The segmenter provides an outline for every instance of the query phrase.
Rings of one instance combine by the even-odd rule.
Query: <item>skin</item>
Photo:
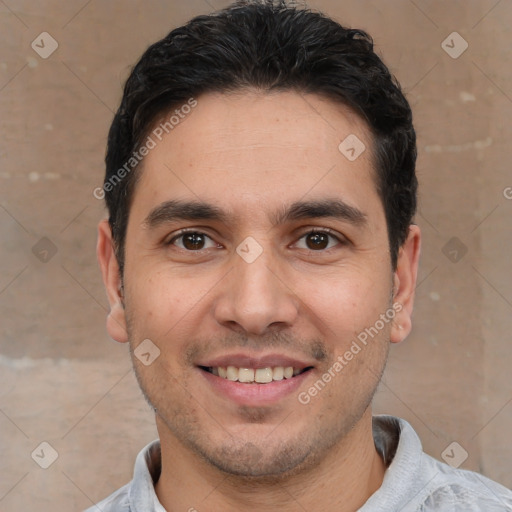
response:
[[[390,344],[400,342],[409,334],[420,247],[420,230],[413,224],[399,254],[396,271],[392,269],[383,206],[376,190],[371,149],[373,141],[363,120],[346,108],[316,95],[291,92],[270,94],[247,90],[236,94],[204,94],[193,111],[146,156],[131,208],[126,238],[123,294],[108,221],[99,224],[98,255],[111,308],[106,327],[116,341],[130,343],[134,367],[145,396],[154,407],[162,451],[162,473],[155,490],[166,510],[238,511],[247,506],[252,511],[294,511],[357,510],[380,486],[386,469],[373,444],[370,403],[384,368]],[[297,390],[273,403],[255,406],[238,404],[218,393],[195,365],[198,361],[235,351],[261,356],[271,352],[289,355],[314,364]],[[293,201],[339,199],[363,212],[365,223],[336,218],[306,218],[272,225],[271,215]],[[402,305],[400,312],[305,406],[297,398],[299,392],[308,390],[346,351],[358,334],[373,325],[393,303]],[[149,228],[144,221],[153,208],[172,199],[205,201],[226,210],[226,220],[177,220]],[[356,134],[367,149],[352,163],[337,148],[348,134]],[[161,350],[158,358],[146,367],[132,353],[143,339],[149,339]],[[248,264],[235,250],[248,235],[264,250],[254,262]],[[205,234],[198,249],[177,236],[184,227]],[[336,238],[321,237],[325,244],[313,245],[308,231],[331,229]]]

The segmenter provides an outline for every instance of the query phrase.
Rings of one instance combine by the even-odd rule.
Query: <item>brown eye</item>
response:
[[[191,250],[197,250],[203,248],[205,242],[204,235],[197,233],[186,233],[183,237],[183,245],[186,249]]]
[[[306,243],[309,249],[315,250],[328,248],[329,240],[329,235],[326,233],[320,233],[314,232],[306,235]]]
[[[175,245],[179,248],[188,251],[201,251],[199,250],[215,247],[216,245],[210,237],[204,233],[192,231],[183,231],[171,239],[168,243],[168,245]]]
[[[302,235],[297,243],[297,246],[302,249],[319,252],[331,249],[338,245],[344,245],[345,243],[344,239],[331,232],[332,231],[326,229],[320,230],[317,229],[307,232]]]

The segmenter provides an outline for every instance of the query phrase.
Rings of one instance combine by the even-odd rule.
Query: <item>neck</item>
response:
[[[179,443],[157,417],[157,423],[161,441],[162,463],[162,472],[156,487],[156,492],[160,502],[168,511],[181,510],[208,512],[218,511],[233,512],[241,510],[245,507],[253,512],[266,512],[277,509],[281,512],[304,510],[311,512],[334,510],[341,512],[352,512],[360,508],[381,485],[386,468],[375,448],[372,432],[371,411],[369,407],[356,426],[314,467],[276,478],[254,479],[225,474],[207,463]]]

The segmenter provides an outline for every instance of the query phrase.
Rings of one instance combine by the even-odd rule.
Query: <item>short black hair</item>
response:
[[[124,265],[124,248],[130,207],[137,179],[138,160],[142,159],[137,151],[156,122],[178,105],[184,105],[206,92],[233,92],[250,88],[265,91],[292,91],[317,94],[349,107],[366,122],[372,134],[376,184],[385,211],[392,267],[396,269],[398,251],[405,241],[416,210],[417,179],[415,174],[416,138],[410,107],[397,81],[375,52],[372,38],[364,30],[346,28],[322,13],[289,5],[283,0],[247,1],[243,0],[213,14],[197,16],[148,48],[135,66],[126,82],[121,103],[112,123],[108,137],[104,190],[116,253],[122,277]]]

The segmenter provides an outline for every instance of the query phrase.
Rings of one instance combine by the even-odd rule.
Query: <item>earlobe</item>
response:
[[[410,225],[408,236],[398,253],[397,266],[394,275],[394,293],[393,302],[396,313],[391,330],[391,342],[397,343],[404,340],[409,334],[412,328],[412,315],[417,277],[421,243],[421,233],[419,227],[415,225]]]
[[[128,341],[121,276],[120,275],[119,267],[115,253],[110,226],[107,219],[103,219],[98,226],[97,256],[100,267],[110,306],[110,311],[107,318],[107,330],[110,336],[115,340],[123,343]]]
[[[127,333],[126,324],[125,313],[121,303],[111,306],[111,310],[107,317],[107,331],[112,339],[121,343],[124,343],[128,341],[128,337]]]

